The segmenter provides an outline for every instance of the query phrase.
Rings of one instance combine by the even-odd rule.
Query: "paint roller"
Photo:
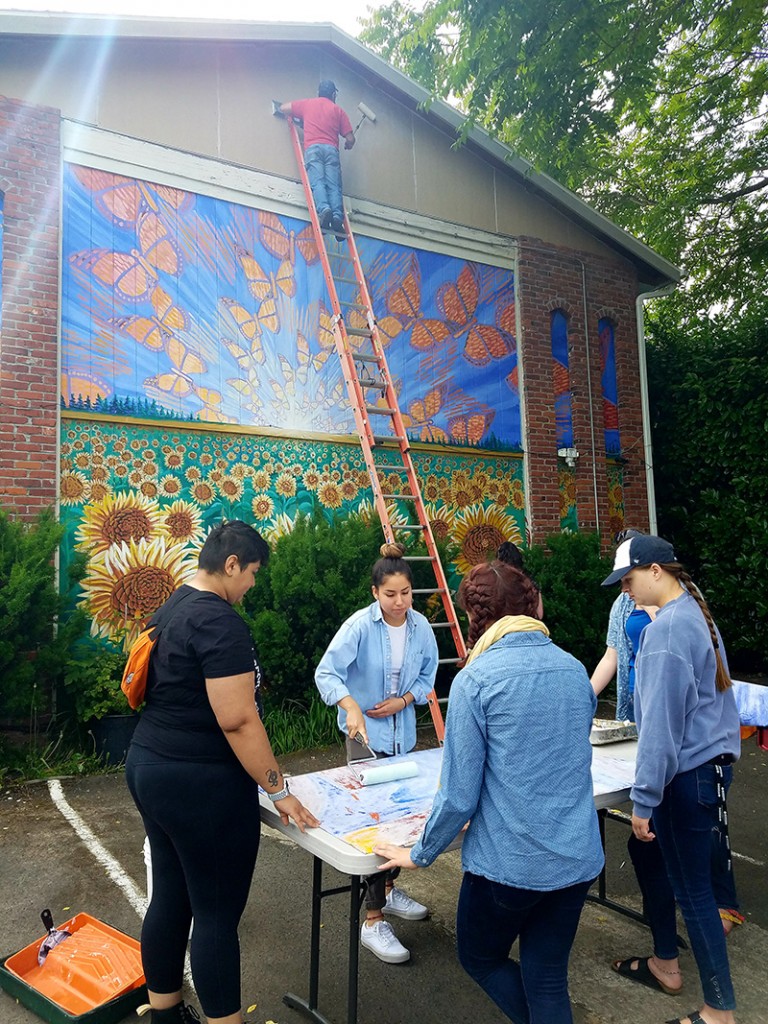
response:
[[[412,761],[404,761],[396,763],[366,762],[353,766],[358,778],[363,786],[369,786],[412,778],[418,775],[418,765]]]
[[[375,124],[378,116],[367,105],[362,102],[358,103],[358,110],[362,115],[353,132],[356,134],[364,121],[368,120]]]
[[[355,735],[354,740],[368,749],[372,756],[372,761],[354,761],[350,764],[362,785],[367,786],[396,781],[414,777],[418,774],[418,767],[414,761],[392,762],[377,759],[374,752],[359,732]]]

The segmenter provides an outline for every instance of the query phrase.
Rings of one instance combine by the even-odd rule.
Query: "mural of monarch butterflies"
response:
[[[123,228],[135,225],[141,212],[146,209],[156,213],[165,208],[178,212],[186,212],[194,203],[194,194],[180,189],[154,183],[149,183],[109,172],[81,166],[73,166],[72,171],[79,182],[93,194],[95,205],[103,215],[119,227]]]
[[[505,377],[505,381],[510,389],[516,392],[519,391],[519,369],[516,365],[515,368]]]
[[[172,336],[173,332],[187,329],[189,325],[189,317],[181,307],[175,305],[169,295],[158,285],[153,290],[150,297],[156,315],[149,317],[136,315],[114,318],[110,318],[108,322],[148,349],[157,351],[162,350],[165,340]]]
[[[262,321],[258,313],[253,313],[231,298],[224,297],[220,300],[224,308],[228,311],[244,338],[250,342],[262,337]],[[273,315],[270,307],[268,311],[269,317]],[[269,302],[273,300],[265,300]]]
[[[570,376],[569,369],[556,360],[553,361],[554,392],[556,396],[567,394],[570,390]]]
[[[276,286],[291,298],[296,294],[296,286],[294,277],[295,253],[297,247],[309,266],[318,261],[319,256],[311,225],[305,228],[296,236],[294,232],[287,230],[277,215],[263,211],[258,211],[259,238],[264,248],[281,261],[275,277]]]
[[[479,273],[476,266],[466,263],[455,282],[449,282],[438,289],[435,302],[457,338],[466,334],[464,356],[471,363],[481,366],[486,365],[492,360],[502,359],[514,351],[514,337],[491,325],[479,324],[476,319],[476,311],[480,296]]]
[[[488,413],[476,413],[458,416],[449,420],[448,427],[451,438],[458,442],[474,445],[478,445],[490,426],[495,414],[492,411]]]
[[[406,428],[418,431],[420,439],[424,441],[441,442],[448,442],[448,436],[443,430],[434,424],[434,419],[442,409],[444,396],[444,388],[435,388],[428,392],[423,399],[418,399],[410,403],[408,407],[408,413],[402,416]]]
[[[86,401],[94,403],[99,399],[104,399],[112,395],[112,388],[100,378],[85,370],[74,369],[70,371],[62,371],[60,383],[61,391],[65,404],[69,405],[71,399]]]
[[[69,261],[74,268],[90,272],[99,281],[110,288],[121,297],[130,300],[141,300],[148,297],[157,284],[157,274],[150,264],[135,249],[128,252],[118,252],[100,248],[74,253],[70,256]]]
[[[235,245],[234,252],[244,272],[251,294],[259,300],[263,300],[272,294],[272,283],[269,276],[251,254],[241,246]]]
[[[228,338],[221,339],[223,345],[235,359],[240,366],[244,368],[249,368],[253,363],[262,364],[265,362],[265,355],[261,340],[261,334],[257,333],[247,349],[243,349],[239,343]]]

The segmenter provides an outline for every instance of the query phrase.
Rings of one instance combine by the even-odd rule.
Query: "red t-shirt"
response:
[[[345,111],[327,97],[316,97],[291,102],[291,115],[301,118],[304,124],[304,148],[317,144],[326,144],[338,147],[339,136],[345,136],[353,131],[352,125]]]

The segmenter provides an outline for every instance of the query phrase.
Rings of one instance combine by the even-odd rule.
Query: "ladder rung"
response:
[[[380,444],[378,443],[394,442],[401,443],[405,442],[408,438],[397,435],[372,435],[374,443]]]
[[[383,465],[376,464],[376,471],[400,471],[404,472],[407,471],[408,467],[404,465]]]
[[[346,327],[346,333],[353,336],[366,337],[371,338],[373,334],[370,328],[358,328]]]
[[[379,365],[381,362],[381,357],[375,354],[354,353],[352,357],[353,362],[372,363]]]
[[[455,658],[438,659],[438,664],[456,664],[460,663],[463,659],[457,657]]]
[[[413,531],[419,531],[425,529],[421,524],[413,525],[401,525],[391,524],[393,529],[398,531],[402,530]],[[412,590],[411,593],[415,593]]]
[[[340,301],[339,304],[340,306],[352,309],[366,310],[367,308],[364,304],[348,302],[344,301]]]
[[[403,494],[387,493],[383,493],[382,497],[386,499],[405,500],[418,500],[418,496],[409,493]]]
[[[395,408],[375,406],[366,404],[365,408],[368,413],[376,415],[380,415],[393,416],[397,410]]]
[[[412,589],[411,592],[414,595],[429,594],[446,593],[445,588],[424,588],[422,589]]]
[[[358,283],[356,278],[351,278],[338,277],[334,276],[334,281],[338,283],[345,283],[356,284]]]
[[[387,390],[388,384],[385,382],[377,381],[371,378],[358,378],[360,384],[362,388],[379,390],[383,392]]]
[[[421,562],[430,561],[435,561],[434,556],[403,556],[405,561]]]
[[[430,622],[431,629],[453,628],[453,623],[447,622]]]
[[[447,697],[445,698],[438,698],[436,702],[440,705],[447,705],[448,703],[448,699]]]

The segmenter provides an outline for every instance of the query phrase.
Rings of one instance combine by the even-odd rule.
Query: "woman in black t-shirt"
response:
[[[302,831],[320,822],[290,793],[273,754],[257,708],[256,695],[260,674],[249,630],[232,606],[242,599],[270,554],[267,543],[252,527],[238,520],[214,528],[202,548],[197,575],[173,594],[159,612],[165,621],[151,658],[146,702],[127,757],[126,778],[149,837],[152,861],[152,898],[143,924],[141,946],[151,1008],[150,1024],[190,1024],[198,1019],[182,1001],[184,959],[192,918],[191,966],[196,991],[208,1020],[221,1024],[241,1024],[238,924],[247,900],[258,850],[260,829],[259,783],[276,806],[286,824],[291,818]]]

